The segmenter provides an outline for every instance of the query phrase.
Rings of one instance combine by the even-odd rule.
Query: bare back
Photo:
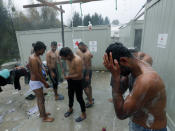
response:
[[[82,75],[83,65],[82,60],[79,56],[75,55],[73,59],[71,60],[73,61],[67,61],[67,62],[69,69],[69,75],[79,74],[77,78],[73,79],[76,80],[81,80],[82,79]]]

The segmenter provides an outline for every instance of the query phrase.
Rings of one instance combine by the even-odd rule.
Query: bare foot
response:
[[[47,112],[46,115],[47,116],[51,115],[51,113]],[[40,118],[44,117],[40,115]]]
[[[47,112],[46,115],[51,115],[51,113]]]
[[[111,98],[107,100],[110,102],[113,103],[113,99]]]
[[[55,100],[59,100],[59,96],[57,96],[59,95],[55,96]]]
[[[44,119],[43,117],[43,122],[53,122],[54,120],[54,118],[50,117],[45,117]]]

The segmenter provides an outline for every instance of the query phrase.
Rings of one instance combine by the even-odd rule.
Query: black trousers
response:
[[[69,108],[72,108],[73,107],[74,99],[74,94],[76,94],[77,101],[79,102],[81,109],[82,112],[85,112],[86,111],[84,99],[83,101],[83,90],[82,83],[83,85],[82,80],[70,80],[72,79],[68,80],[68,89],[69,103]]]
[[[14,85],[15,89],[21,90],[20,79],[20,77],[25,76],[27,72],[26,69],[16,69],[18,70],[14,70],[15,74],[14,81]]]
[[[49,72],[48,73],[52,83],[54,89],[57,89],[58,85],[58,71],[55,67],[55,69],[49,70]],[[51,74],[51,70],[55,75],[54,79]]]

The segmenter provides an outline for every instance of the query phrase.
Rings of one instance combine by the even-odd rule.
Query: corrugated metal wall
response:
[[[154,69],[158,72],[163,79],[166,85],[167,95],[167,110],[166,108],[168,115],[168,124],[172,131],[174,131],[175,129],[175,100],[175,0],[152,0],[151,2],[147,4],[145,17],[144,32],[143,36],[144,35],[142,43],[142,50],[147,53],[151,55],[153,58],[153,65]],[[165,48],[163,48],[157,47],[158,39],[158,35],[160,34],[168,34],[167,44]]]
[[[119,41],[123,43],[126,47],[134,47],[135,32],[136,29],[143,29],[143,20],[138,20],[140,21],[131,21],[124,27],[120,28],[119,35],[120,39],[119,37]]]
[[[111,43],[110,34],[111,34],[109,26],[95,26],[97,27],[92,27],[92,29],[90,32],[87,27],[78,27],[73,29],[73,30],[69,28],[65,28],[65,46],[71,47],[70,48],[74,51],[76,51],[73,46],[73,39],[79,39],[79,38],[89,46],[89,41],[97,41],[97,52],[92,52],[92,53],[94,56],[92,62],[92,66],[94,70],[105,70],[105,69],[102,63],[103,61],[103,57],[105,50],[110,43]],[[50,43],[53,41],[61,42],[62,44],[61,33],[61,29],[47,29],[43,30],[38,30],[26,31],[22,31],[16,32],[20,53],[22,64],[25,64],[28,60],[29,55],[30,57],[30,52],[32,47],[32,43],[37,41],[41,41],[45,43],[46,44],[48,48],[46,49],[49,50],[50,48]],[[42,58],[44,61],[45,59],[45,53]]]
[[[119,41],[123,43],[126,47],[133,47],[133,45],[131,39],[131,34],[132,36],[131,31],[131,25],[127,25],[126,27],[120,28],[119,35]]]

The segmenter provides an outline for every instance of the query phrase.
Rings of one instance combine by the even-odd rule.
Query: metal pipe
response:
[[[28,5],[24,5],[23,8],[30,8],[39,7],[46,6],[48,5],[41,3],[43,4],[34,4]],[[95,1],[103,1],[101,0],[75,0],[71,2],[74,3],[78,3],[82,2],[85,3]],[[64,1],[60,2],[52,2],[52,5],[57,5],[70,4],[70,1]]]
[[[65,47],[64,34],[64,29],[63,16],[63,12],[61,12],[61,23],[62,35],[62,41],[63,47]],[[62,10],[62,6],[60,6],[61,11]]]

